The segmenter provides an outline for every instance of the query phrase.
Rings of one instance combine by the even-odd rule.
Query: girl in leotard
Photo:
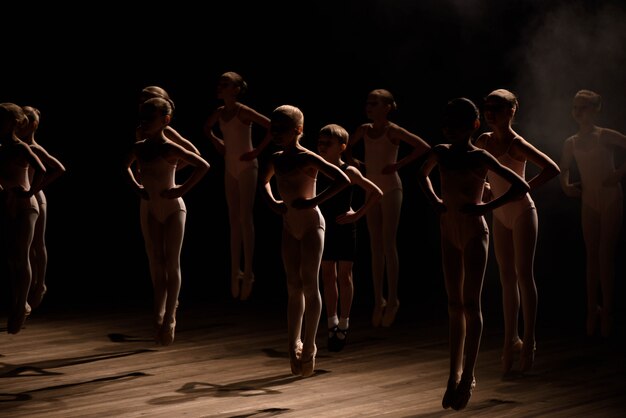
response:
[[[368,94],[365,111],[371,122],[360,125],[350,138],[346,152],[346,158],[349,163],[359,167],[359,163],[353,157],[353,149],[362,139],[364,143],[365,175],[383,191],[383,198],[369,210],[366,217],[370,238],[374,303],[374,309],[372,315],[372,323],[374,327],[382,326],[389,327],[394,321],[400,304],[398,296],[399,262],[397,247],[397,234],[403,197],[403,189],[398,170],[425,153],[430,147],[423,139],[388,120],[388,114],[397,108],[395,100],[389,91],[377,88]],[[398,161],[398,151],[402,140],[413,147],[413,152]],[[387,293],[385,299],[384,288],[385,272],[387,280]]]
[[[520,369],[527,372],[533,366],[536,343],[535,332],[538,298],[534,275],[534,261],[538,232],[538,220],[536,207],[529,193],[520,199],[502,206],[493,211],[492,228],[494,249],[499,269],[502,292],[504,323],[504,342],[501,360],[504,373],[508,373],[512,368],[514,354],[520,354]],[[475,145],[486,150],[497,158],[499,162],[516,172],[520,177],[525,178],[526,163],[530,162],[539,168],[539,172],[528,181],[532,191],[558,175],[560,170],[555,162],[513,130],[512,124],[519,105],[517,97],[510,91],[503,89],[493,90],[485,99],[483,106],[483,116],[492,131],[483,133],[476,141]],[[487,200],[501,195],[508,189],[508,184],[491,170],[488,174],[488,184],[483,199]],[[520,295],[524,327],[523,342],[519,335]]]
[[[363,204],[354,211],[352,207],[353,186],[344,189],[334,197],[319,205],[326,222],[324,249],[321,263],[324,299],[326,308],[328,331],[328,350],[334,352],[341,351],[345,345],[349,327],[349,319],[354,292],[353,275],[353,264],[356,257],[357,221],[375,204],[382,198],[382,192],[375,183],[363,176],[357,168],[346,163],[341,157],[349,139],[349,134],[341,125],[330,124],[321,128],[318,135],[318,150],[320,155],[329,162],[334,164],[347,174],[352,184],[361,188],[365,194]],[[328,179],[324,176],[317,176],[317,190],[322,192],[328,185]]]
[[[19,139],[17,132],[29,122],[21,107],[13,103],[0,103],[0,189],[4,206],[3,228],[5,232],[9,273],[9,287],[11,291],[7,330],[11,334],[17,334],[22,328],[24,322],[31,309],[27,300],[32,278],[32,269],[30,257],[30,248],[33,240],[39,209],[35,195],[40,189],[46,171],[45,167],[29,145]]]
[[[247,84],[240,75],[234,72],[225,72],[219,79],[217,87],[217,95],[224,103],[211,114],[205,123],[204,130],[219,153],[224,156],[225,164],[224,183],[228,208],[230,230],[231,292],[233,297],[245,300],[250,296],[254,280],[253,261],[255,242],[254,216],[253,212],[256,194],[258,177],[258,156],[271,140],[268,133],[256,149],[253,145],[252,138],[253,123],[268,131],[270,120],[255,110],[241,103],[239,99],[247,89]],[[219,137],[213,129],[217,124],[222,137]],[[241,268],[242,248],[243,250],[243,272]]]
[[[36,222],[33,241],[31,247],[30,256],[32,268],[32,279],[28,298],[28,302],[32,309],[39,306],[47,290],[45,282],[48,257],[45,237],[47,222],[47,200],[43,189],[53,182],[66,171],[64,165],[35,140],[35,133],[39,126],[41,114],[39,110],[30,106],[23,106],[24,112],[28,119],[28,123],[23,126],[19,131],[20,138],[29,145],[42,162],[46,168],[46,173],[40,187],[42,188],[35,195],[39,208],[39,215]],[[29,173],[31,181],[35,170],[30,168]]]
[[[442,400],[442,408],[465,409],[476,383],[474,373],[481,340],[483,324],[481,306],[481,295],[488,256],[489,230],[484,216],[487,212],[524,195],[529,189],[528,184],[512,170],[499,163],[491,154],[473,145],[470,139],[480,125],[478,110],[473,102],[465,98],[458,98],[449,102],[444,113],[444,135],[450,143],[436,145],[429,153],[419,173],[419,184],[440,217],[440,225],[443,272],[448,301],[450,351],[450,367],[447,388]],[[505,192],[486,203],[481,202],[488,170],[499,175],[509,186]],[[435,192],[429,175],[435,167],[439,168],[440,196]]]
[[[125,162],[126,173],[132,187],[141,197],[140,211],[141,223],[154,291],[154,304],[156,333],[155,338],[156,342],[165,345],[171,344],[174,340],[176,320],[176,311],[181,284],[180,258],[187,214],[185,204],[182,198],[209,170],[209,164],[199,155],[184,148],[168,139],[164,131],[172,119],[173,109],[170,101],[162,98],[150,98],[140,105],[140,125],[139,130],[142,140],[136,142]],[[181,162],[190,166],[194,169],[182,184],[176,184],[175,175],[177,167]],[[139,177],[135,176],[135,165]]]
[[[282,150],[272,154],[264,165],[260,178],[263,186],[261,192],[270,209],[283,216],[283,227],[281,249],[287,284],[288,302],[288,348],[292,374],[306,377],[313,375],[317,349],[315,341],[321,313],[321,297],[319,289],[319,272],[324,243],[325,220],[318,205],[335,195],[350,184],[350,180],[346,174],[336,166],[300,144],[303,131],[304,117],[299,108],[289,105],[282,105],[272,112],[270,130],[274,141]],[[316,180],[319,172],[331,179],[329,186],[323,190],[316,191]],[[272,181],[274,177],[279,198],[274,195]]]
[[[601,109],[601,95],[589,90],[579,90],[573,100],[572,115],[578,126],[578,132],[565,140],[560,163],[561,173],[560,179],[562,188],[568,197],[582,198],[581,215],[582,229],[586,252],[586,285],[587,307],[586,330],[588,336],[593,336],[597,333],[599,324],[601,336],[608,337],[612,334],[614,307],[615,253],[622,227],[623,209],[623,196],[621,180],[626,172],[626,163],[616,169],[614,158],[616,149],[626,149],[626,136],[615,130],[597,126],[596,119]],[[569,174],[574,164],[578,167],[581,182],[573,182]]]

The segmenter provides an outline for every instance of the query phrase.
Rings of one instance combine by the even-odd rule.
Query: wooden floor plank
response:
[[[171,346],[163,347],[153,343],[150,311],[139,308],[122,308],[112,312],[86,311],[78,315],[66,312],[33,313],[20,334],[0,334],[0,417],[270,417],[441,417],[455,412],[441,407],[448,367],[447,322],[445,318],[420,323],[416,318],[405,318],[387,329],[371,327],[366,315],[352,320],[348,344],[341,353],[330,353],[325,348],[325,330],[319,325],[316,374],[308,379],[291,375],[286,347],[286,321],[279,308],[257,313],[254,308],[224,303],[219,306],[189,306],[179,312],[176,340]],[[478,417],[589,417],[626,417],[625,394],[626,351],[623,337],[610,342],[589,341],[566,329],[540,328],[536,363],[532,372],[503,377],[500,371],[500,331],[486,325],[476,372],[477,387],[464,414]]]

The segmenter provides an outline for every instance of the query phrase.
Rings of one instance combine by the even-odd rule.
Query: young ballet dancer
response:
[[[227,72],[220,76],[217,87],[217,97],[224,103],[208,117],[204,127],[204,132],[224,159],[225,163],[224,182],[228,211],[230,230],[231,292],[233,297],[247,300],[251,293],[254,280],[253,261],[255,242],[254,207],[258,182],[258,156],[271,140],[269,133],[270,119],[239,101],[247,89],[247,84],[239,73]],[[252,140],[253,123],[268,131],[256,149]],[[218,124],[220,136],[213,130]],[[243,250],[243,271],[241,270],[242,248]]]
[[[326,222],[325,239],[321,265],[324,299],[327,317],[328,333],[328,350],[334,352],[341,351],[345,345],[349,327],[349,319],[354,294],[353,269],[357,248],[357,221],[362,218],[373,205],[380,201],[383,195],[382,191],[370,180],[363,176],[358,169],[342,160],[342,154],[347,145],[349,134],[341,125],[330,124],[321,128],[318,135],[318,152],[324,159],[338,167],[348,175],[352,185],[360,187],[365,195],[363,204],[355,210],[352,207],[354,186],[348,187],[319,205]],[[322,175],[317,178],[317,190],[322,191],[328,186],[328,179]]]
[[[45,237],[47,224],[47,199],[43,189],[58,179],[66,170],[63,164],[36,141],[35,136],[40,123],[41,114],[39,110],[31,106],[22,106],[28,121],[19,131],[19,136],[21,140],[28,144],[46,168],[46,173],[40,185],[40,189],[35,195],[39,209],[39,214],[36,222],[33,240],[31,246],[30,257],[32,272],[32,279],[28,299],[29,306],[34,309],[40,305],[47,290],[45,282],[48,260],[48,256]],[[34,170],[30,167],[29,172],[32,181]]]
[[[580,90],[574,96],[571,113],[578,126],[578,132],[566,139],[563,145],[560,165],[561,173],[560,180],[562,188],[567,196],[581,199],[581,221],[586,253],[586,287],[587,307],[586,332],[589,337],[595,336],[599,330],[601,337],[610,337],[613,332],[616,249],[620,237],[623,219],[623,194],[621,181],[626,171],[626,163],[616,169],[615,156],[617,150],[626,150],[626,135],[614,130],[596,125],[597,118],[602,106],[602,97],[592,90]],[[569,175],[576,164],[581,182],[573,182]]]
[[[499,274],[502,287],[504,326],[504,342],[501,360],[504,374],[512,369],[515,354],[520,354],[520,366],[522,373],[530,370],[534,362],[536,343],[535,331],[538,300],[537,289],[534,276],[534,262],[538,233],[538,220],[537,211],[532,196],[528,192],[522,198],[499,207],[493,211],[492,224],[492,232],[495,256],[499,267]],[[497,158],[499,162],[516,172],[520,177],[525,178],[527,162],[533,164],[539,169],[537,174],[527,181],[533,191],[558,175],[560,171],[556,163],[515,131],[512,126],[519,104],[517,97],[509,90],[497,89],[487,95],[483,104],[483,116],[491,131],[484,133],[477,138],[474,145],[484,149]],[[509,184],[491,170],[488,174],[488,183],[482,200],[487,200],[502,195],[508,188]],[[520,296],[524,328],[522,341],[519,334]]]
[[[35,195],[40,189],[46,170],[44,165],[29,145],[19,139],[18,132],[29,122],[21,107],[13,103],[0,103],[0,183],[2,194],[5,236],[6,242],[10,292],[7,330],[8,334],[18,334],[22,328],[25,320],[31,310],[27,300],[32,278],[32,268],[30,255],[39,209]]]
[[[162,87],[154,85],[150,85],[143,88],[139,96],[139,102],[140,104],[151,98],[158,97],[165,99],[170,102],[173,110],[175,110],[175,105],[168,92]],[[200,152],[196,146],[189,140],[183,136],[175,129],[171,125],[167,125],[164,131],[165,137],[175,143],[190,151],[200,155]],[[144,139],[139,137],[141,130],[137,127],[137,136],[136,140],[141,140]],[[183,168],[185,164],[180,162],[177,169]]]
[[[209,163],[197,154],[188,150],[168,139],[165,132],[172,118],[173,108],[171,102],[163,98],[151,98],[141,104],[139,133],[142,140],[135,143],[125,162],[126,173],[131,185],[141,198],[140,209],[141,223],[153,286],[156,334],[155,339],[158,344],[169,345],[174,341],[176,321],[176,311],[181,285],[180,257],[182,248],[187,210],[182,197],[195,185],[199,182],[209,169]],[[177,184],[175,178],[177,167],[181,161],[194,169],[182,184]],[[135,177],[135,168],[139,175]]]
[[[530,189],[527,183],[512,170],[502,165],[490,154],[472,144],[472,136],[480,126],[479,113],[473,102],[465,98],[456,98],[447,103],[444,113],[443,134],[449,143],[433,146],[420,170],[418,178],[420,186],[440,218],[440,227],[443,273],[448,300],[450,352],[450,368],[446,391],[442,400],[442,408],[465,409],[476,385],[475,369],[483,328],[481,304],[482,289],[488,256],[489,231],[484,214],[522,196]],[[488,170],[497,174],[510,186],[503,194],[485,203],[481,202]],[[429,176],[436,166],[439,171],[440,193],[435,192]]]
[[[398,108],[390,91],[382,89],[375,89],[368,94],[365,110],[367,117],[371,122],[360,125],[350,138],[345,154],[347,162],[357,167],[361,164],[353,158],[353,150],[360,141],[364,142],[365,175],[383,191],[383,198],[369,210],[366,218],[370,239],[374,303],[372,318],[372,324],[375,328],[381,325],[387,327],[393,324],[400,305],[398,296],[399,260],[397,245],[397,235],[403,198],[403,186],[397,170],[423,155],[430,147],[423,139],[389,120],[389,114]],[[413,149],[411,153],[398,161],[398,153],[401,141],[409,144]],[[387,294],[385,299],[384,284],[385,272],[387,280]]]
[[[276,213],[282,215],[283,225],[281,249],[287,284],[288,300],[288,348],[292,374],[306,377],[311,376],[314,372],[317,349],[315,342],[321,313],[321,297],[319,289],[319,272],[324,243],[325,220],[318,205],[335,195],[350,184],[350,180],[346,174],[335,165],[301,145],[300,141],[303,134],[304,116],[299,108],[289,105],[281,105],[272,112],[270,129],[274,143],[283,149],[271,155],[263,166],[260,177],[263,197],[271,209]],[[319,172],[331,180],[328,187],[316,192],[316,181]],[[274,196],[272,182],[273,177],[280,199]]]

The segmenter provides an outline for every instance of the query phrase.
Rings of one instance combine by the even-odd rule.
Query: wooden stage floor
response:
[[[443,417],[447,416],[498,417],[626,417],[626,352],[623,337],[610,341],[590,341],[568,327],[544,326],[539,328],[536,363],[531,373],[503,376],[500,371],[501,331],[486,324],[476,372],[477,386],[467,408],[460,412],[442,409],[441,403],[448,372],[447,318],[420,320],[407,314],[390,328],[371,328],[367,312],[353,318],[348,343],[342,353],[327,352],[324,317],[318,332],[318,353],[315,374],[307,379],[291,375],[286,346],[286,323],[283,308],[279,303],[269,307],[258,301],[244,303],[229,301],[204,306],[180,306],[176,339],[170,347],[154,345],[149,306],[116,307],[109,312],[97,309],[70,312],[60,309],[34,311],[19,335],[6,334],[6,316],[0,318],[0,417],[11,417],[152,417]]]

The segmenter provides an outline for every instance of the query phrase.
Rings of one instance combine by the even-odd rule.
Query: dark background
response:
[[[219,103],[214,96],[217,79],[224,71],[239,71],[250,85],[243,102],[267,115],[280,104],[294,104],[305,112],[305,145],[312,146],[320,126],[336,122],[351,131],[366,120],[363,108],[368,91],[384,87],[394,93],[399,109],[390,119],[434,144],[441,141],[439,118],[443,105],[452,98],[465,95],[478,103],[491,89],[507,88],[519,94],[520,106],[515,129],[558,162],[562,143],[576,128],[569,113],[573,94],[584,87],[598,91],[605,98],[600,124],[626,132],[625,104],[626,82],[626,8],[623,1],[464,0],[196,2],[195,7],[181,3],[143,5],[86,3],[82,6],[4,6],[0,101],[35,106],[43,113],[37,140],[66,165],[68,173],[45,191],[49,200],[48,246],[49,252],[48,293],[40,309],[79,309],[151,303],[152,292],[139,224],[138,200],[123,180],[120,161],[134,138],[138,93],[145,85],[160,85],[168,91],[177,105],[172,126],[196,144],[213,168],[185,198],[188,214],[182,261],[183,280],[181,304],[206,303],[229,299],[228,221],[223,186],[223,162],[201,130],[204,120]],[[541,318],[578,321],[584,314],[584,255],[578,201],[564,197],[556,179],[533,193],[541,219],[536,261]],[[399,234],[401,318],[418,321],[418,314],[446,315],[436,219],[415,181],[416,163],[401,170],[405,193]],[[267,306],[287,301],[279,249],[281,221],[258,200],[256,210],[257,246],[255,263],[257,280],[251,302]],[[354,310],[368,313],[372,302],[366,224],[359,224],[361,259],[355,264],[356,297]],[[500,317],[499,282],[493,256],[485,279],[484,308],[487,316]],[[624,294],[623,240],[618,251],[617,305],[623,312]]]

